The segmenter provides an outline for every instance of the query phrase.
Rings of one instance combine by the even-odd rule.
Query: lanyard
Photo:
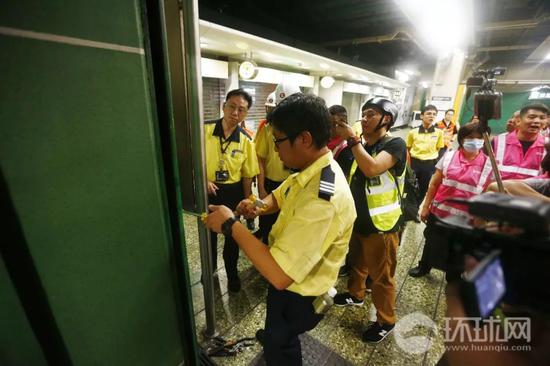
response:
[[[225,140],[226,143],[224,148],[222,136],[219,136],[220,146],[220,148],[222,156],[224,155],[228,148],[231,142],[231,138],[230,140],[231,135],[227,140]]]

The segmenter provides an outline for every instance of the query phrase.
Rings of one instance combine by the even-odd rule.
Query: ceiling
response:
[[[305,50],[392,77],[396,68],[404,64],[415,65],[420,69],[434,64],[437,56],[429,53],[415,37],[414,26],[392,0],[279,0],[275,1],[243,0],[236,2],[225,0],[199,0],[199,18]],[[489,62],[516,63],[524,62],[550,35],[550,0],[472,0],[474,8],[474,42],[468,50],[468,60],[479,65]],[[453,27],[453,17],[451,13],[444,19],[432,19],[434,32],[440,27]]]

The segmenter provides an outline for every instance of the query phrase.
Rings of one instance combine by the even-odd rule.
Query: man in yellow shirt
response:
[[[315,327],[324,315],[315,313],[312,303],[315,298],[326,293],[336,283],[339,267],[344,261],[356,214],[353,199],[344,175],[326,145],[330,135],[329,113],[323,100],[315,96],[298,93],[290,96],[280,103],[268,117],[273,129],[273,137],[279,156],[286,166],[301,171],[291,175],[282,184],[263,200],[267,208],[260,214],[267,214],[279,211],[279,216],[269,236],[269,249],[236,220],[232,211],[225,206],[208,206],[211,211],[206,220],[206,226],[218,232],[224,231],[232,236],[257,269],[269,282],[265,331],[259,331],[257,335],[264,347],[264,354],[267,365],[301,365],[301,348],[298,335]],[[238,205],[238,210],[250,218],[261,212],[245,200]]]
[[[223,108],[224,115],[221,119],[205,122],[205,134],[206,166],[208,190],[208,200],[210,204],[226,205],[234,210],[240,201],[251,194],[251,188],[252,180],[259,172],[258,164],[254,145],[250,138],[238,124],[245,119],[252,102],[252,97],[242,89],[236,89],[228,92]],[[237,270],[237,265],[239,254],[239,249],[232,237],[226,235],[223,252],[223,256],[228,282],[228,289],[233,292],[239,291],[241,286]],[[213,268],[217,269],[217,234],[212,231],[211,237]]]
[[[273,141],[272,126],[265,120],[261,120],[257,131],[255,141],[256,150],[258,158],[260,173],[258,176],[258,193],[261,199],[265,198],[268,195],[282,183],[290,174],[289,168],[284,165],[277,153],[275,145]],[[275,91],[269,95],[265,104],[267,114],[270,112],[283,100],[290,95],[300,92],[299,86],[283,83],[278,85]],[[268,245],[268,237],[272,227],[276,221],[279,214],[275,213],[270,215],[263,215],[259,217],[259,229],[257,234],[264,243]]]
[[[431,177],[435,171],[435,166],[437,162],[439,150],[444,147],[443,132],[432,125],[437,115],[437,108],[433,105],[426,105],[421,112],[422,125],[409,131],[406,140],[406,146],[410,155],[411,168],[415,173],[419,183],[420,201],[424,199]]]

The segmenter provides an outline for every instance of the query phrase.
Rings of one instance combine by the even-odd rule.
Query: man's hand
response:
[[[228,207],[221,205],[209,205],[208,208],[210,212],[204,221],[206,227],[213,231],[217,233],[221,233],[221,227],[224,222],[228,219],[235,216],[233,212]]]
[[[217,195],[217,190],[219,189],[217,185],[210,181],[207,181],[207,188],[208,194],[213,195]]]
[[[238,214],[242,215],[247,219],[253,219],[258,216],[259,216],[262,211],[261,209],[254,204],[254,202],[249,199],[243,199],[237,206],[236,210]]]
[[[338,136],[345,139],[355,136],[355,134],[352,128],[348,124],[339,122],[335,124],[335,131]]]

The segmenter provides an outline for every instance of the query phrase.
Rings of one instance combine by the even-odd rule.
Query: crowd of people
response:
[[[459,127],[453,120],[455,110],[446,110],[443,121],[436,121],[438,110],[433,104],[425,106],[421,113],[422,125],[410,131],[405,140],[391,135],[390,130],[397,118],[398,110],[394,103],[384,98],[371,98],[362,107],[361,129],[348,125],[346,109],[338,104],[327,108],[323,98],[300,93],[299,88],[282,84],[267,98],[265,119],[260,122],[254,138],[241,126],[253,102],[249,94],[240,88],[227,93],[221,119],[205,122],[205,132],[209,209],[205,223],[212,233],[213,268],[217,268],[216,261],[217,233],[225,236],[223,255],[229,291],[238,292],[241,287],[237,266],[240,248],[269,283],[265,327],[257,332],[268,365],[301,365],[301,350],[298,335],[315,327],[323,317],[311,304],[320,296],[324,296],[336,283],[340,267],[347,261],[350,267],[347,291],[333,297],[337,306],[361,306],[369,292],[376,310],[376,321],[367,326],[362,336],[364,342],[379,343],[391,333],[397,320],[395,308],[396,294],[395,273],[400,232],[403,228],[402,208],[405,174],[409,165],[417,176],[420,192],[419,216],[426,225],[424,250],[419,265],[408,272],[411,277],[426,276],[433,267],[445,270],[438,246],[439,240],[432,227],[435,219],[457,214],[471,220],[463,204],[449,201],[450,198],[469,198],[493,189],[494,174],[482,137],[487,128],[475,119]],[[511,193],[527,188],[532,195],[548,196],[550,179],[543,169],[546,154],[544,134],[549,109],[540,103],[522,107],[507,123],[505,133],[493,137],[492,147],[506,188]],[[238,215],[250,220],[259,216],[259,230],[254,234],[240,222]],[[262,206],[249,199],[255,179]],[[448,280],[461,274],[447,273]]]

